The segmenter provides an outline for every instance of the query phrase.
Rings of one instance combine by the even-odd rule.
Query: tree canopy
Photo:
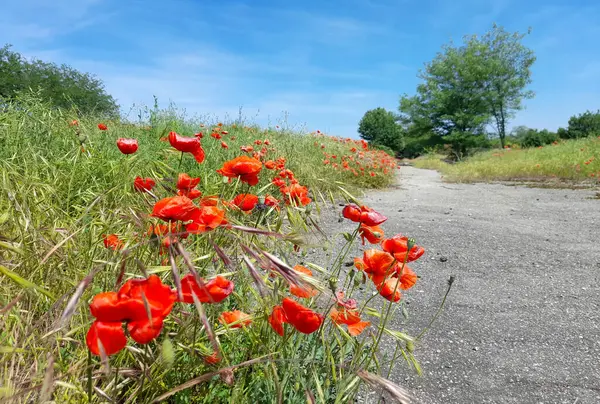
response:
[[[523,99],[533,97],[533,92],[526,90],[527,85],[531,83],[531,67],[535,60],[533,52],[521,43],[526,34],[506,32],[503,27],[495,26],[482,37],[476,35],[465,37],[461,46],[457,46],[452,43],[445,45],[432,61],[426,64],[424,70],[418,75],[422,82],[418,85],[414,96],[402,95],[399,107],[400,121],[406,130],[407,137],[418,138],[435,136],[447,139],[450,144],[459,144],[473,143],[468,135],[478,135],[483,138],[488,124],[494,123],[503,146],[506,133],[506,126],[515,111],[521,109]]]
[[[0,101],[15,101],[19,93],[29,89],[39,90],[42,97],[58,108],[75,108],[82,114],[92,113],[113,116],[118,115],[118,106],[112,96],[107,93],[101,80],[89,73],[83,73],[67,65],[58,65],[37,60],[27,60],[18,53],[11,50],[10,45],[6,45],[0,49]]]
[[[395,114],[380,107],[366,112],[359,123],[358,131],[362,139],[366,140],[376,146],[384,146],[396,152],[400,151],[404,146],[402,128],[396,122],[397,118]]]

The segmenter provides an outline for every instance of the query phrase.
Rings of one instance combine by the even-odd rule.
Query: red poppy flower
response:
[[[221,146],[223,149],[227,149],[229,148],[227,143],[223,141],[221,142]]]
[[[217,352],[214,352],[210,355],[204,356],[203,360],[204,360],[205,363],[210,364],[217,364],[222,360]]]
[[[388,279],[377,287],[379,292],[381,296],[390,301],[395,302],[399,301],[401,298],[401,294],[400,279],[392,277]]]
[[[152,318],[157,317],[165,317],[170,313],[176,300],[176,293],[168,286],[162,283],[161,279],[157,275],[153,274],[146,279],[130,279],[121,287],[117,294],[119,300],[138,300],[143,303],[144,313],[132,313],[130,320],[148,320],[148,314],[146,311],[146,306],[150,311]],[[137,308],[137,304],[134,306]]]
[[[271,144],[269,140],[267,139],[265,139],[263,143],[266,145],[270,145]]]
[[[202,192],[200,190],[194,189],[190,189],[188,190],[178,190],[177,195],[187,197],[192,200],[202,196]]]
[[[172,147],[179,151],[189,153],[193,155],[195,159],[198,163],[202,163],[204,161],[205,155],[203,148],[201,146],[200,139],[197,137],[186,137],[178,135],[177,133],[173,131],[169,133],[169,141]]]
[[[361,212],[361,210],[357,205],[353,204],[348,204],[343,208],[342,213],[343,217],[350,220],[354,222],[360,222]]]
[[[203,133],[201,132],[197,132],[199,133],[194,134],[194,137],[201,139],[203,138]]]
[[[169,233],[179,233],[179,223],[174,222],[170,224],[170,229],[167,224],[151,224],[146,233],[147,236],[151,236],[153,235],[160,236],[165,235]]]
[[[246,212],[253,210],[258,203],[258,196],[251,194],[238,194],[231,203],[243,211]]]
[[[241,151],[246,152],[253,152],[254,150],[253,146],[242,146],[240,147]]]
[[[279,176],[282,178],[294,179],[294,172],[288,169],[284,169],[279,172]]]
[[[104,292],[96,294],[90,304],[90,312],[98,321],[107,322],[120,322],[147,317],[147,315],[143,301],[140,299],[119,299],[117,292]]]
[[[194,178],[190,177],[187,173],[180,173],[178,177],[177,185],[176,185],[179,190],[189,190],[196,187],[199,183],[201,179],[202,178]]]
[[[138,143],[137,139],[119,138],[117,141],[117,146],[122,153],[127,155],[135,153],[138,149]]]
[[[159,218],[165,221],[175,221],[180,220],[184,221],[189,219],[189,217],[196,208],[191,199],[184,196],[175,196],[173,197],[168,197],[160,200],[155,203],[151,216]]]
[[[219,320],[222,324],[226,324],[231,326],[229,328],[239,328],[250,325],[252,321],[251,316],[239,310],[235,310],[233,311],[226,311],[220,314]],[[232,325],[229,324],[236,323]]]
[[[151,178],[144,178],[144,179],[138,176],[137,176],[134,181],[134,189],[139,192],[142,192],[151,191],[156,184],[154,180]]]
[[[163,323],[163,317],[156,316],[151,318],[142,320],[128,322],[127,326],[129,333],[133,340],[140,344],[146,344],[150,342],[154,339],[159,336],[162,329]]]
[[[276,186],[281,189],[286,187],[286,185],[285,181],[278,177],[275,177],[272,181],[272,183]]]
[[[361,223],[362,223],[368,226],[376,226],[386,221],[387,217],[366,206],[361,206]]]
[[[109,235],[105,235],[103,236],[103,240],[105,248],[109,248],[113,250],[119,250],[123,248],[124,242],[121,240],[119,238],[116,234],[111,234]]]
[[[225,135],[229,134],[229,132],[225,130],[223,130],[222,129],[221,134]]]
[[[79,124],[80,123],[76,120],[72,120],[69,125],[70,126],[78,126]]]
[[[418,277],[414,271],[406,265],[397,264],[398,269],[397,267],[396,271],[400,281],[400,289],[407,290],[411,288],[416,284]]]
[[[361,258],[356,257],[355,259],[354,257],[354,265],[358,270],[363,271],[367,268],[365,263],[363,259]]]
[[[285,167],[286,159],[282,157],[281,157],[276,160],[276,168],[280,170],[284,169]]]
[[[347,204],[342,211],[343,217],[355,222],[359,222],[364,224],[368,226],[376,226],[386,221],[388,218],[370,208],[365,206],[358,207],[357,205],[353,204]]]
[[[394,255],[395,258],[400,262],[411,262],[416,260],[422,256],[425,251],[423,247],[417,245],[413,245],[408,252],[408,237],[404,237],[400,235],[396,235],[390,239],[383,240],[381,244],[384,251]]]
[[[305,334],[310,334],[319,329],[323,321],[323,316],[293,300],[285,297],[282,302],[282,306],[289,323],[298,331]]]
[[[103,123],[99,123],[97,126],[99,130],[106,131],[108,129],[107,125],[106,125]]]
[[[384,236],[384,231],[378,226],[367,226],[361,223],[359,230],[360,235],[362,240],[362,244],[365,245],[365,239],[372,244],[376,244],[380,243]]]
[[[284,187],[280,190],[286,197],[286,203],[290,203],[292,201],[299,205],[304,206],[310,203],[312,199],[308,197],[308,191],[307,187],[297,184],[293,184],[288,187]]]
[[[197,283],[193,274],[188,274],[181,279],[181,283],[183,298],[183,302],[188,303],[195,303],[192,294],[195,294],[199,301],[203,303],[218,303],[222,301],[230,295],[234,288],[234,283],[219,275],[215,278],[204,284],[205,288],[203,288]]]
[[[334,323],[339,325],[344,324],[348,326],[348,331],[351,336],[356,336],[362,333],[365,328],[371,324],[370,322],[366,321],[361,321],[358,310],[349,310],[341,306],[340,309],[333,308],[330,313],[330,317]]]
[[[288,322],[287,318],[283,309],[281,306],[274,306],[273,310],[268,319],[269,323],[273,329],[278,334],[283,337],[284,335],[284,326],[283,324]]]
[[[309,298],[315,296],[319,292],[311,288],[306,286],[302,286],[291,283],[290,288],[290,292],[291,294],[300,298]],[[312,276],[312,271],[305,267],[300,265],[296,265],[293,269],[296,271],[308,276]]]
[[[280,202],[280,201],[271,195],[267,194],[264,201],[265,205],[270,206],[278,206]]]
[[[216,132],[212,131],[214,132],[211,132],[210,136],[218,140],[222,138],[222,135],[220,133]]]
[[[205,206],[217,206],[219,201],[219,197],[217,195],[213,195],[211,196],[207,196],[201,199],[200,201],[200,205]]]
[[[127,342],[125,334],[121,322],[105,322],[97,320],[93,322],[86,336],[86,343],[91,353],[97,356],[100,356],[100,345],[102,345],[103,353],[109,356],[117,353],[125,347]]]
[[[269,161],[265,162],[265,168],[271,170],[276,168],[275,162],[271,160],[267,160]]]
[[[232,178],[235,177],[239,177],[241,181],[249,184],[250,185],[256,185],[258,182],[258,175],[262,168],[262,164],[259,160],[246,156],[240,156],[224,163],[223,167],[216,171],[221,175]]]
[[[395,261],[394,257],[390,254],[384,251],[373,249],[364,251],[363,255],[364,271],[369,274],[384,276],[391,274],[394,270],[393,265]]]

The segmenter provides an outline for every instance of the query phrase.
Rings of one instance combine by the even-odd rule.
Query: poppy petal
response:
[[[121,322],[105,322],[97,320],[93,322],[86,335],[86,343],[91,353],[97,356],[100,356],[100,343],[105,354],[109,356],[117,353],[126,346],[127,340]]]

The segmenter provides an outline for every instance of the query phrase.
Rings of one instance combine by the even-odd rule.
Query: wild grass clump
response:
[[[515,180],[536,181],[559,180],[588,183],[592,185],[600,182],[600,137],[589,137],[589,138],[556,142],[550,145],[536,148],[493,150],[479,153],[463,161],[453,164],[449,164],[443,161],[441,156],[435,155],[429,155],[414,160],[415,167],[439,170],[447,181],[459,182],[498,181],[511,181]]]
[[[0,117],[0,213],[0,397],[16,402],[172,402],[177,403],[352,402],[363,382],[403,401],[406,393],[386,378],[400,356],[419,372],[413,352],[416,339],[388,327],[389,319],[406,312],[401,293],[413,286],[418,277],[405,263],[418,259],[425,251],[405,236],[383,239],[384,216],[369,208],[348,204],[342,216],[357,223],[354,232],[340,235],[346,243],[325,262],[307,262],[306,246],[335,246],[319,226],[318,213],[323,203],[335,194],[355,202],[350,190],[387,185],[397,164],[383,153],[370,150],[365,143],[313,134],[303,136],[274,128],[265,130],[232,123],[191,123],[155,114],[150,125],[126,124],[70,115],[37,102],[6,106]],[[359,235],[375,245],[349,269],[344,263]],[[379,348],[385,339],[396,346],[393,357],[380,356]],[[136,139],[138,147],[118,147],[118,138]]]

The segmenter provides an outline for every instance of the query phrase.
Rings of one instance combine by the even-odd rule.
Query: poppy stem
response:
[[[90,350],[88,349],[87,371],[87,386],[88,402],[92,403],[92,355]]]
[[[182,151],[181,154],[178,166],[178,172],[181,166],[184,153]]]
[[[441,313],[442,310],[445,305],[446,300],[449,294],[453,284],[455,278],[453,274],[449,279],[448,282],[448,286],[445,294],[442,300],[441,304],[433,317],[429,323],[421,332],[415,339],[415,341],[419,341],[426,332],[437,319]]]

